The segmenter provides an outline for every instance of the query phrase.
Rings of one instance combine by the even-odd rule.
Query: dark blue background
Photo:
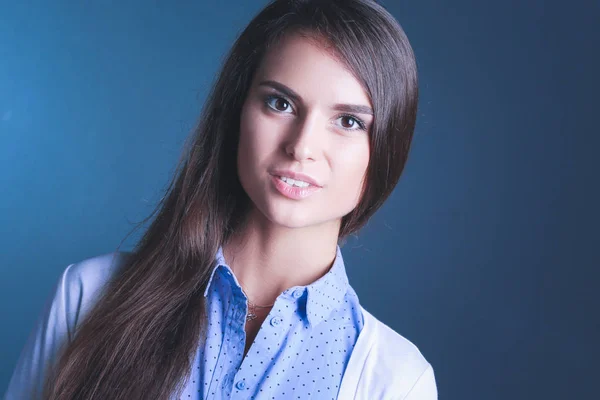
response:
[[[598,94],[600,2],[594,1],[402,1],[383,2],[403,25],[417,54],[420,71],[421,97],[418,125],[406,171],[392,197],[361,234],[343,248],[350,279],[367,309],[418,345],[435,369],[441,399],[592,399],[600,327],[598,316],[598,183]],[[98,1],[6,2],[0,6],[0,328],[0,389],[3,393],[22,346],[57,278],[68,264],[114,250],[132,227],[152,210],[174,169],[184,140],[192,128],[224,54],[241,29],[266,2],[262,1],[232,0],[217,6],[212,2],[112,2]],[[129,249],[140,234],[134,234],[123,246]]]

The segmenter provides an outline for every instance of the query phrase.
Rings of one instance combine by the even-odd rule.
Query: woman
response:
[[[153,222],[132,253],[115,252],[69,266],[21,356],[7,393],[7,399],[218,399],[222,398],[411,399],[437,399],[433,370],[415,346],[365,311],[348,282],[338,243],[364,225],[392,191],[405,165],[415,124],[417,103],[417,79],[414,55],[400,26],[389,13],[372,0],[292,1],[277,0],[257,15],[236,41],[209,96],[196,132]]]

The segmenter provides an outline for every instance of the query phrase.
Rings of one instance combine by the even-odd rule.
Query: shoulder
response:
[[[371,328],[374,332],[373,350],[379,361],[383,363],[382,366],[388,366],[396,368],[401,368],[402,372],[407,373],[415,371],[424,370],[429,364],[421,352],[415,344],[372,315],[367,311],[363,309],[364,318],[371,324]]]
[[[42,389],[50,368],[54,365],[65,345],[72,341],[78,326],[100,297],[105,286],[124,264],[130,253],[115,252],[87,259],[70,265],[64,269],[54,285],[54,290],[49,297],[33,328],[21,353],[11,379],[5,396],[6,400],[21,399],[41,399]]]
[[[117,273],[127,260],[130,255],[128,252],[114,252],[96,256],[71,264],[64,269],[58,281],[54,299],[55,305],[63,309],[65,320],[70,334],[72,334],[75,328],[81,320],[94,305],[102,293],[103,289],[106,285]]]
[[[365,393],[376,394],[374,398],[415,399],[432,400],[437,398],[437,390],[432,367],[416,345],[406,338],[375,317],[363,308],[363,314],[365,322],[365,338],[368,342],[368,351],[362,366],[363,370],[361,374],[362,389]]]
[[[131,254],[127,252],[113,252],[89,258],[69,265],[62,273],[61,280],[81,287],[85,287],[88,289],[95,288],[102,285],[112,278]]]

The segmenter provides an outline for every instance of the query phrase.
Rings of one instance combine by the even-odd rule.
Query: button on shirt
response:
[[[217,262],[205,291],[208,315],[208,324],[205,346],[199,346],[191,375],[180,399],[336,399],[349,358],[363,325],[363,318],[357,296],[348,281],[339,246],[331,269],[321,278],[309,285],[289,288],[279,295],[259,331],[247,354],[243,357],[245,345],[245,324],[247,312],[247,299],[233,272],[224,260],[222,249],[218,251]]]

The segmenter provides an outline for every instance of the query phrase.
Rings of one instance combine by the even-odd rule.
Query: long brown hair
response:
[[[254,18],[240,35],[227,55],[204,106],[198,125],[181,158],[176,172],[163,198],[146,221],[154,219],[135,248],[96,304],[79,326],[73,340],[65,349],[46,385],[45,397],[49,399],[167,399],[181,391],[185,385],[197,347],[202,344],[206,315],[203,295],[219,246],[226,242],[250,206],[250,201],[239,183],[236,167],[237,148],[241,109],[254,74],[266,51],[286,34],[299,33],[317,40],[352,71],[370,97],[375,115],[370,136],[370,158],[363,195],[357,207],[342,219],[340,239],[359,230],[388,197],[399,179],[407,159],[416,119],[418,93],[416,65],[411,47],[400,25],[382,6],[371,0],[277,0],[271,2]]]

